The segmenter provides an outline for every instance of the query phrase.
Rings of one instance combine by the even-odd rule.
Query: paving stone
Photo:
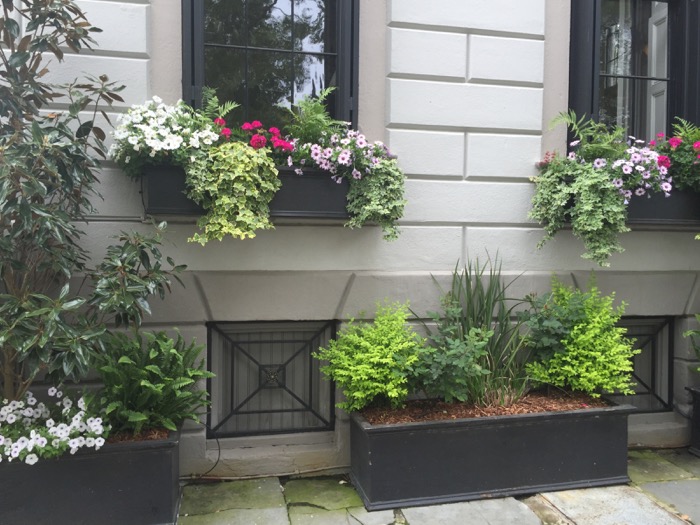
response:
[[[187,516],[179,516],[177,523],[179,525],[285,525],[289,525],[289,521],[286,508],[265,508],[263,509],[234,509],[206,514]]]
[[[350,516],[350,523],[353,525],[393,525],[395,522],[395,514],[393,510],[372,511],[372,512],[367,511],[364,507],[359,507],[355,508],[349,508],[348,512]]]
[[[289,508],[289,518],[291,525],[351,525],[349,514],[346,509],[342,509],[328,510],[310,506],[301,505],[297,506],[293,506]]]
[[[657,482],[642,485],[641,488],[674,509],[683,519],[688,519],[694,523],[700,523],[700,480],[685,480],[681,481]]]
[[[568,519],[547,500],[538,494],[520,500],[524,503],[539,517],[543,525],[574,525],[573,522]]]
[[[516,523],[520,525],[541,525],[541,521],[532,510],[523,503],[512,498],[502,498],[491,500],[484,500],[468,502],[401,509],[408,525],[436,525],[455,524],[484,525],[511,525]]]
[[[628,474],[631,480],[637,484],[641,484],[649,482],[685,479],[693,477],[689,472],[668,461],[654,451],[646,450],[641,451],[630,451],[628,454]]]
[[[689,472],[694,478],[700,478],[700,457],[690,454],[687,449],[683,448],[684,449],[669,449],[656,451],[660,456],[677,466]]]
[[[362,502],[352,485],[345,483],[340,483],[340,478],[323,478],[294,479],[287,482],[284,487],[284,496],[288,504],[306,504],[328,510],[344,509],[363,506]]]
[[[628,486],[615,486],[544,493],[542,495],[561,512],[577,525],[687,525],[686,523],[662,508],[639,490]]]
[[[285,503],[281,487],[277,478],[261,478],[261,479],[208,483],[191,484],[184,487],[180,515],[195,515],[212,513],[224,510],[235,509],[267,509],[284,507]]]

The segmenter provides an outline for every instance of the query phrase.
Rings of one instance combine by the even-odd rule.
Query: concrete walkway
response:
[[[691,523],[700,525],[700,458],[691,455],[684,449],[633,451],[629,453],[629,475],[632,481],[629,485],[543,493],[521,498],[506,498],[371,512],[366,511],[354,489],[343,476],[289,479],[268,478],[225,482],[195,483],[185,486],[178,525],[442,525],[451,524],[486,525],[679,525]]]

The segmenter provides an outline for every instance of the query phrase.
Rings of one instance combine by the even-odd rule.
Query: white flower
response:
[[[50,387],[48,390],[48,395],[52,397],[56,395],[57,393],[57,388],[53,387]]]
[[[29,465],[34,465],[38,460],[39,459],[37,455],[32,453],[33,454],[28,454],[25,459],[25,463]]]

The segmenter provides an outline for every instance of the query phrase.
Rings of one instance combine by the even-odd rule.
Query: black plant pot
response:
[[[691,420],[691,435],[689,451],[700,458],[700,388],[687,387],[693,398],[693,414]]]
[[[108,444],[98,451],[80,451],[74,455],[67,454],[56,459],[39,460],[34,466],[18,462],[0,463],[0,524],[58,525],[151,525],[172,524],[176,522],[180,496],[179,477],[179,433],[172,433],[168,440]]]
[[[357,413],[351,415],[351,478],[367,509],[374,510],[508,496],[546,491],[627,483],[627,415],[635,409],[629,405],[609,408],[415,423],[372,426]]]
[[[673,190],[668,198],[663,193],[654,193],[649,197],[632,196],[628,206],[628,223],[632,225],[662,225],[693,226],[700,225],[700,196],[697,192]]]
[[[297,175],[292,167],[278,167],[279,175],[282,185],[273,198],[270,204],[270,217],[348,219],[347,204],[348,181],[344,179],[339,184],[332,180],[327,172],[311,169],[304,169],[303,175]],[[199,216],[204,213],[203,208],[186,197],[185,171],[181,168],[176,166],[160,165],[146,167],[144,171],[146,212],[152,215],[190,215]]]

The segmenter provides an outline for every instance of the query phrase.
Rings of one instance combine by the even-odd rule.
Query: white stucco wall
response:
[[[184,334],[206,341],[205,321],[343,319],[372,307],[381,298],[410,299],[417,313],[437,308],[438,294],[431,275],[448,276],[458,261],[500,255],[506,274],[522,275],[512,290],[515,294],[546,290],[553,272],[582,283],[593,266],[579,256],[583,246],[566,231],[540,251],[535,247],[543,232],[526,217],[533,188],[529,180],[544,151],[565,146],[563,130],[548,131],[550,118],[566,108],[568,73],[568,3],[560,0],[443,0],[429,3],[419,0],[360,0],[359,127],[372,139],[386,140],[406,171],[408,203],[399,241],[385,243],[378,228],[348,230],[337,224],[281,220],[274,231],[261,232],[254,240],[213,242],[204,247],[185,241],[194,232],[194,223],[171,219],[165,248],[177,261],[189,265],[185,289],[179,289],[163,304],[155,304],[151,326],[180,326]],[[170,0],[80,1],[90,19],[103,28],[97,51],[68,59],[71,69],[56,76],[107,72],[111,79],[127,84],[125,106],[141,102],[156,94],[171,102],[181,95],[181,27],[179,2]],[[622,237],[625,253],[612,257],[610,270],[598,270],[598,285],[629,303],[628,315],[687,315],[700,310],[697,273],[700,245],[689,231],[635,231]],[[341,413],[336,432],[315,436],[312,444],[303,436],[229,441],[218,474],[280,473],[347,464],[346,427]],[[102,173],[101,190],[105,198],[88,230],[87,244],[98,256],[112,235],[126,228],[146,229],[139,187],[108,163]],[[191,427],[183,439],[183,472],[207,469],[217,455],[207,450],[202,430]],[[686,352],[676,366],[681,371],[691,357]],[[248,445],[272,461],[256,460]],[[284,453],[269,446],[284,444]]]

